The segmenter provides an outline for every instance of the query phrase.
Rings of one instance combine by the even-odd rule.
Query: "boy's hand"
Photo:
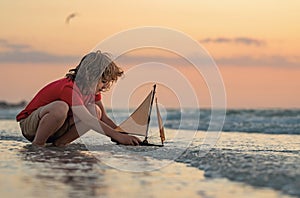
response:
[[[117,132],[111,137],[112,141],[114,141],[120,144],[127,145],[135,145],[133,146],[139,145],[142,141],[138,138],[134,136],[126,135],[128,134],[123,134],[119,132]]]

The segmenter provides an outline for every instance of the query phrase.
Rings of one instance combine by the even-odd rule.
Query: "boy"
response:
[[[123,71],[111,60],[107,54],[98,52],[92,52],[83,57],[78,66],[67,73],[66,77],[55,81],[47,85],[39,91],[26,107],[18,114],[16,118],[20,125],[23,136],[37,146],[43,146],[47,143],[52,143],[56,146],[63,146],[68,144],[91,129],[99,133],[106,135],[121,144],[128,145],[138,145],[141,141],[136,137],[121,133],[114,130],[117,126],[107,115],[101,101],[101,91],[105,91],[109,89],[113,82],[116,82],[119,77],[123,75]]]

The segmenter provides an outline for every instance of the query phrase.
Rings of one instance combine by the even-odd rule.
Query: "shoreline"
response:
[[[205,198],[210,197],[220,198],[227,197],[286,197],[292,197],[273,190],[270,188],[257,188],[243,183],[230,181],[225,178],[220,178],[214,179],[204,177],[204,171],[194,168],[182,163],[174,162],[170,163],[167,167],[154,171],[137,173],[122,171],[109,167],[95,159],[89,152],[84,150],[84,146],[77,143],[64,149],[50,148],[35,148],[23,142],[19,145],[11,141],[5,145],[10,148],[6,155],[1,155],[0,160],[11,167],[4,172],[2,167],[0,182],[0,193],[5,197],[41,197],[66,197],[70,196],[75,197],[117,197],[124,195],[131,197],[166,197],[170,196],[175,197],[201,197]],[[1,141],[0,151],[3,153],[3,142]],[[78,148],[83,149],[81,152],[73,149]],[[13,166],[9,163],[13,162]]]
[[[208,178],[226,178],[232,181],[245,183],[255,187],[265,187],[280,191],[286,194],[300,197],[300,146],[300,135],[297,136],[288,134],[269,134],[230,132],[221,134],[216,145],[203,157],[199,160],[191,160],[188,162],[190,166],[198,168],[205,171],[205,176]],[[193,159],[200,152],[192,145],[189,152],[187,152],[177,161],[184,162],[184,159]]]
[[[260,134],[254,134],[234,132],[225,132],[221,134],[216,145],[205,155],[200,158],[197,154],[203,151],[199,149],[205,133],[199,133],[186,152],[163,168],[152,171],[136,173],[117,170],[97,161],[94,155],[79,140],[62,149],[54,147],[36,150],[32,148],[30,143],[21,136],[17,123],[12,120],[0,120],[1,149],[1,178],[7,178],[4,180],[0,180],[0,184],[15,189],[24,188],[32,192],[35,185],[43,182],[50,186],[55,186],[59,189],[58,196],[70,191],[74,193],[77,189],[72,189],[72,185],[88,188],[93,185],[98,189],[89,189],[95,194],[104,192],[110,195],[126,193],[127,188],[116,189],[112,187],[133,183],[135,184],[129,187],[129,191],[134,197],[144,193],[138,188],[148,188],[148,197],[165,193],[166,197],[171,192],[174,197],[183,192],[193,197],[221,197],[230,191],[223,191],[225,186],[235,192],[232,196],[228,193],[228,197],[244,197],[250,194],[260,197],[267,195],[271,197],[287,197],[300,196],[297,186],[293,186],[293,180],[300,174],[297,168],[300,164],[299,157],[299,148],[300,136]],[[109,158],[115,157],[117,161],[125,164],[129,158],[138,159],[135,155],[127,155],[124,151],[119,152],[116,145],[109,141],[102,146],[100,145],[98,150],[92,151]],[[167,129],[167,142],[164,149],[166,153],[154,158],[147,158],[147,163],[155,165],[168,158],[168,150],[185,149],[170,140],[175,130]],[[19,187],[22,178],[28,178],[28,186]],[[137,152],[136,147],[125,147],[131,151]],[[263,181],[257,187],[255,183],[259,180]],[[5,192],[4,186],[0,188],[1,194]],[[87,138],[95,138],[92,132]],[[172,187],[179,190],[172,192]],[[8,178],[12,183],[6,183]],[[106,184],[106,190],[101,189]],[[297,171],[293,173],[292,167]],[[45,185],[40,188],[45,190]],[[164,188],[169,190],[158,190]],[[21,190],[21,194],[26,192]],[[72,181],[67,180],[71,177]]]

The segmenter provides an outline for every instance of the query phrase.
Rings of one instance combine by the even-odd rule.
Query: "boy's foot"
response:
[[[41,147],[45,147],[45,144],[40,144],[33,141],[32,144],[34,146]]]

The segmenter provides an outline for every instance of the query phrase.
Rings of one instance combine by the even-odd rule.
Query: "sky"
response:
[[[250,1],[230,0],[219,1],[215,0],[206,1],[198,0],[172,1],[168,0],[161,1],[157,0],[149,1],[133,0],[129,1],[75,0],[70,1],[64,0],[41,1],[33,0],[0,0],[0,94],[0,100],[15,102],[23,100],[29,101],[37,91],[49,82],[64,76],[69,69],[77,65],[83,55],[89,52],[100,42],[114,34],[126,30],[143,26],[157,26],[169,28],[182,32],[198,42],[211,56],[217,65],[224,83],[226,94],[227,108],[300,108],[300,102],[300,12],[300,1],[294,0],[254,0]],[[153,60],[158,57],[179,70],[190,82],[198,99],[199,107],[211,107],[211,96],[203,78],[199,77],[191,66],[183,63],[179,67],[176,58],[156,50],[143,50],[135,53],[130,53],[131,62],[120,61],[120,66],[124,67],[125,73],[138,62]],[[178,101],[170,89],[162,88],[159,96],[161,103],[169,108],[178,106]],[[103,100],[109,107],[111,98],[111,93],[103,93]],[[169,75],[165,77],[175,81],[175,76]],[[144,93],[137,92],[137,98],[141,98]],[[132,103],[137,103],[139,99],[133,99]],[[155,71],[160,72],[160,68],[156,67]]]

